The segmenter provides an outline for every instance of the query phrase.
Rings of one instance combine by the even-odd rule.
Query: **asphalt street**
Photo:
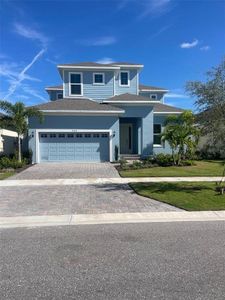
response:
[[[30,300],[35,299],[86,299],[117,299],[121,300],[130,299],[199,299],[225,299],[225,222],[192,222],[158,223],[108,225],[95,225],[12,229],[0,229],[0,298],[5,300],[14,299]]]

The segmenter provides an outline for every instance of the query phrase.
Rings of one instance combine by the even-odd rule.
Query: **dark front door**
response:
[[[132,137],[132,133],[133,129],[132,124],[124,123],[125,124],[120,124],[120,153],[123,154],[131,154],[133,151],[132,142],[133,144]]]

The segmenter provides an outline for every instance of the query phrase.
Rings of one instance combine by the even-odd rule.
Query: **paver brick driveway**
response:
[[[118,173],[112,164],[108,163],[43,163],[41,164],[37,164],[33,166],[14,176],[10,177],[10,179],[17,179],[21,180],[26,179],[65,179],[88,178],[107,178],[120,177]]]
[[[107,184],[73,185],[60,185],[50,186],[44,183],[40,186],[24,186],[0,187],[0,216],[56,215],[69,214],[85,214],[134,212],[169,211],[176,211],[180,209],[138,195],[126,184]],[[51,164],[42,164],[33,166],[10,178],[19,180],[28,179],[53,179],[58,178],[62,179],[69,178],[102,178],[119,177],[119,176],[114,166],[108,163],[96,164],[76,164],[55,163]]]

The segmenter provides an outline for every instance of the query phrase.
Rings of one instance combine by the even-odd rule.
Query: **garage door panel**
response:
[[[109,138],[108,134],[84,133],[75,134],[63,133],[45,133],[40,135],[40,161],[65,161],[88,162],[92,162],[109,161]]]

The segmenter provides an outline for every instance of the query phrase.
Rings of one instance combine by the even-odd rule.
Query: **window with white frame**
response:
[[[157,100],[157,94],[151,94],[150,97],[152,100]]]
[[[81,96],[83,93],[82,89],[83,89],[82,77],[82,73],[70,73],[70,95],[73,96]]]
[[[57,93],[57,100],[62,99],[63,99],[63,93],[59,92],[61,93]]]
[[[93,84],[96,85],[104,85],[105,83],[104,73],[93,73]]]
[[[162,125],[160,124],[154,124],[154,130],[153,134],[154,138],[153,143],[155,145],[160,145],[161,147],[162,143],[161,138],[162,129]]]
[[[130,81],[129,76],[129,72],[127,71],[121,71],[120,74],[120,86],[129,86],[129,79]]]

